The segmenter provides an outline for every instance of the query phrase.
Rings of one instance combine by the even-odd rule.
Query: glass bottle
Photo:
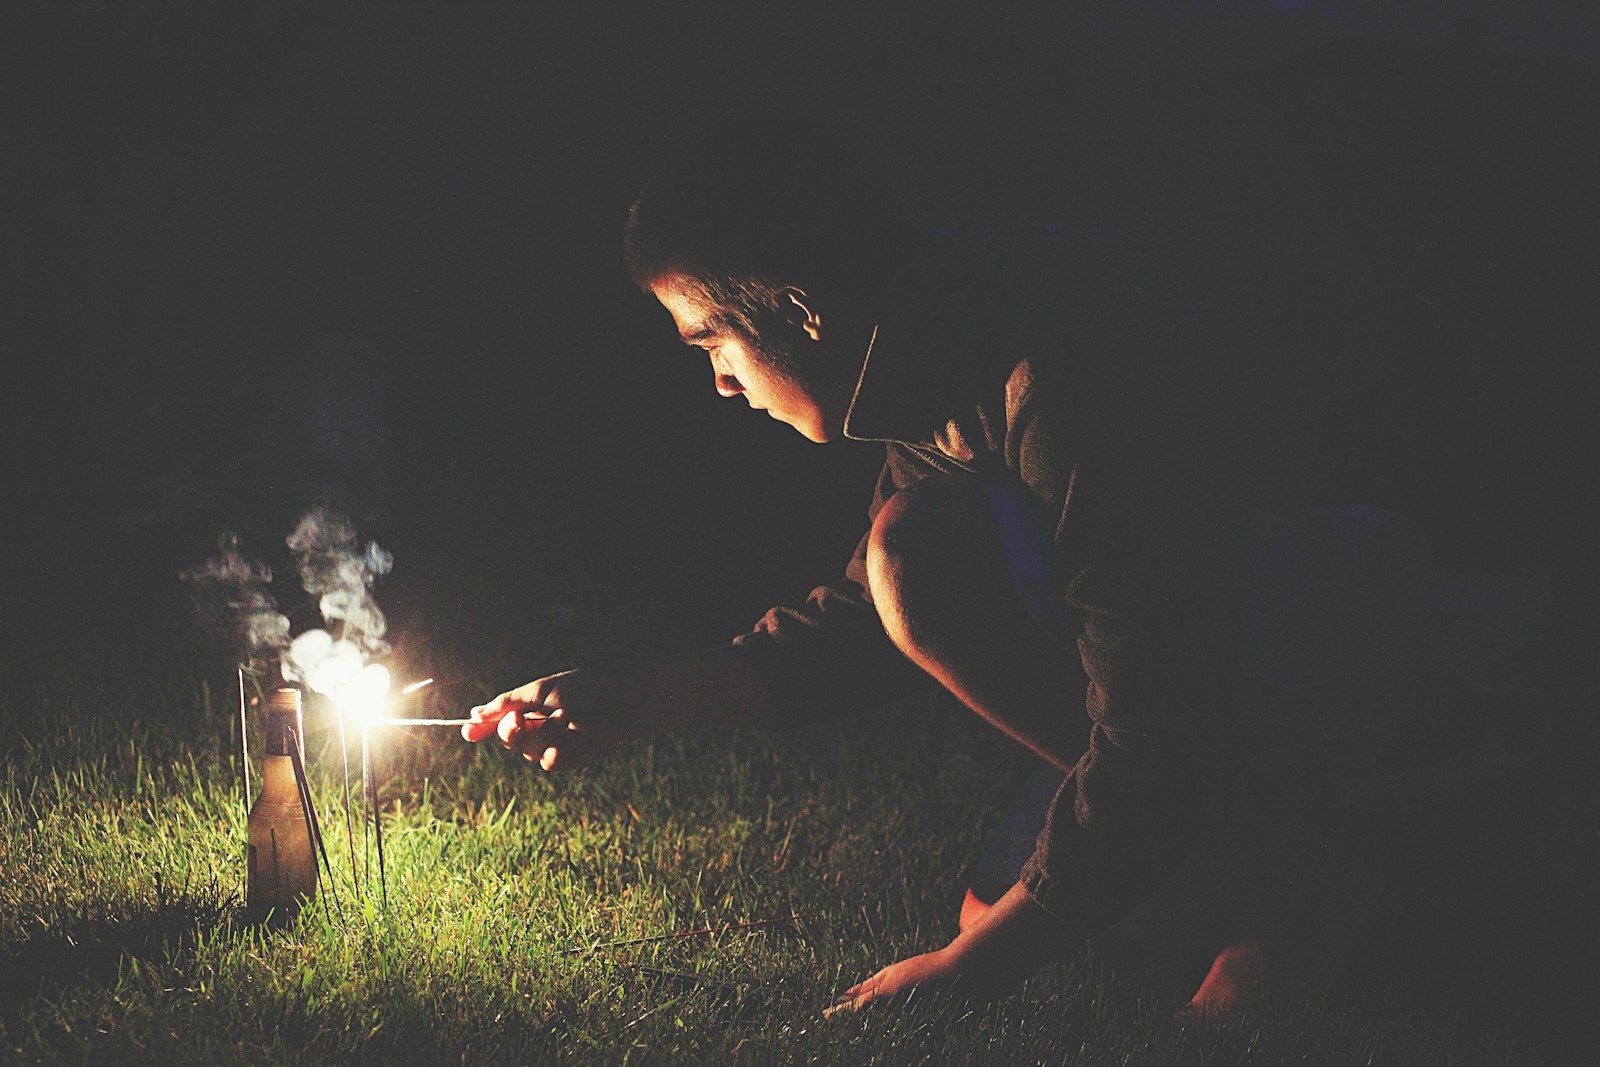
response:
[[[293,758],[304,754],[291,748],[302,734],[301,693],[295,688],[279,688],[271,696],[266,723],[266,742],[261,791],[249,813],[247,827],[247,911],[259,917],[271,912],[275,917],[288,918],[296,914],[301,906],[316,895],[318,872],[306,815],[294,769]]]

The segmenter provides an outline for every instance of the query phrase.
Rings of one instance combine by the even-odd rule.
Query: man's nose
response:
[[[714,385],[718,393],[724,397],[733,397],[742,393],[744,388],[736,376],[728,372],[726,368],[714,357],[711,360],[713,368]]]

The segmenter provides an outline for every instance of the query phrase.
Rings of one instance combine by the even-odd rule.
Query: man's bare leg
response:
[[[1267,963],[1254,936],[1240,939],[1227,946],[1218,954],[1203,981],[1186,1006],[1178,1014],[1179,1019],[1196,1019],[1226,1015],[1238,1010],[1248,999],[1250,993],[1261,984]]]

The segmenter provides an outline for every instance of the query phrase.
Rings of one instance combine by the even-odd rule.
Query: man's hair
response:
[[[676,159],[659,169],[633,202],[625,229],[624,252],[631,279],[644,291],[666,276],[678,274],[693,282],[731,325],[752,336],[778,306],[781,291],[789,285],[821,287],[859,299],[874,281],[903,228],[891,200],[852,173],[851,161],[836,154],[799,153],[778,145],[764,144]]]

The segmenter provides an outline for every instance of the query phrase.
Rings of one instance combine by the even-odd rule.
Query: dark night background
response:
[[[177,573],[208,556],[225,528],[280,567],[294,518],[317,497],[341,503],[397,560],[378,596],[399,633],[488,639],[577,605],[672,644],[717,641],[838,569],[856,538],[879,454],[872,445],[820,448],[714,394],[703,361],[678,347],[665,314],[628,285],[618,249],[625,209],[662,146],[698,144],[711,167],[745,126],[820,115],[874,140],[918,178],[907,190],[931,217],[984,222],[1120,213],[1193,215],[1224,221],[1260,239],[1266,302],[1282,324],[1281,358],[1311,399],[1302,420],[1335,442],[1318,455],[1348,494],[1417,513],[1448,559],[1488,572],[1549,559],[1575,612],[1588,577],[1591,403],[1583,385],[1595,346],[1596,18],[1585,6],[1548,3],[1303,3],[1065,5],[800,2],[496,7],[330,5],[276,10],[171,5],[10,7],[6,16],[4,189],[11,226],[4,337],[5,613],[12,633],[102,635],[159,649],[193,641]]]

